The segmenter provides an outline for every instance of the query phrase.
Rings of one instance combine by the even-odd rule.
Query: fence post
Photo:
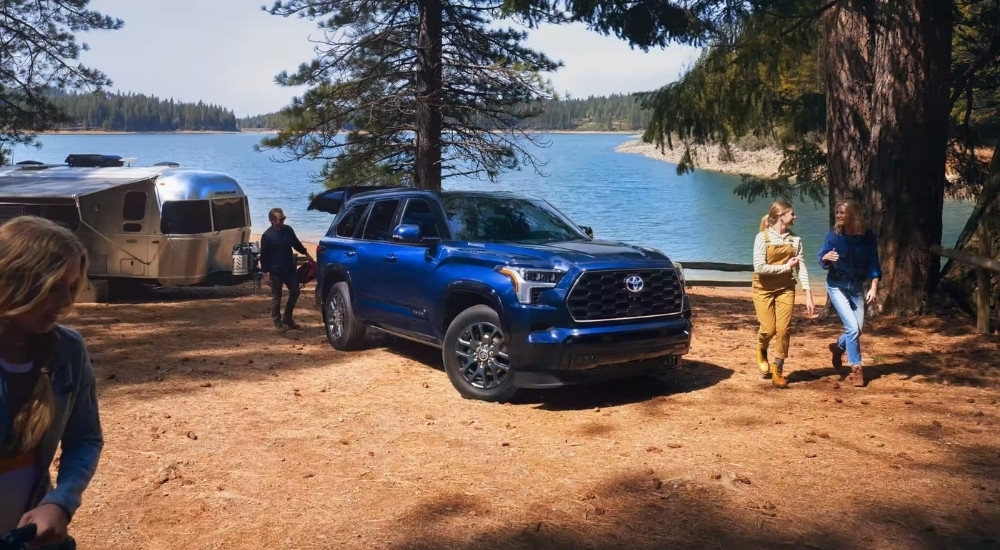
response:
[[[981,267],[976,267],[977,289],[977,331],[981,334],[990,334],[990,306],[991,284],[991,273],[987,270]],[[979,256],[986,258],[992,258],[992,241],[989,233],[984,227],[980,226],[978,238],[979,244]]]

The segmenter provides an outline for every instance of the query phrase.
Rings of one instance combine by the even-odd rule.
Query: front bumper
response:
[[[689,352],[692,327],[689,317],[677,315],[662,320],[610,325],[569,328],[554,327],[520,333],[512,329],[508,349],[511,364],[515,367],[516,384],[521,387],[543,388],[582,382],[663,372],[678,365],[681,356]]]

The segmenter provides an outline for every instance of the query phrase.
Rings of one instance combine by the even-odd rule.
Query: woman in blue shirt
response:
[[[820,265],[828,272],[826,281],[828,298],[837,312],[844,326],[844,332],[837,341],[829,346],[832,356],[832,364],[839,373],[846,374],[843,363],[843,355],[846,350],[850,372],[846,379],[858,387],[864,387],[863,366],[859,338],[863,328],[866,304],[874,303],[882,274],[875,235],[863,221],[858,203],[851,200],[844,200],[837,203],[835,209],[836,224],[828,233],[819,252]],[[868,291],[864,292],[864,285],[868,280],[872,282]]]

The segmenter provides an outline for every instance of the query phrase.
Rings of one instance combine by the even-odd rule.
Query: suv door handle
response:
[[[350,250],[345,252],[345,255],[349,257],[353,257],[357,255],[356,251]]]
[[[395,254],[390,253],[384,256],[384,260],[387,262],[396,262],[398,258]]]

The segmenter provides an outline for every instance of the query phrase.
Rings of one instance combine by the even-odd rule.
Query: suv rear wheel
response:
[[[363,343],[365,335],[365,325],[357,320],[354,315],[348,286],[344,281],[333,285],[327,293],[324,303],[323,315],[327,339],[333,348],[342,351],[349,351],[359,348]]]
[[[487,305],[476,305],[465,310],[453,319],[446,332],[442,349],[443,362],[451,383],[463,397],[497,402],[510,400],[517,391],[507,351],[507,344],[498,313]]]

